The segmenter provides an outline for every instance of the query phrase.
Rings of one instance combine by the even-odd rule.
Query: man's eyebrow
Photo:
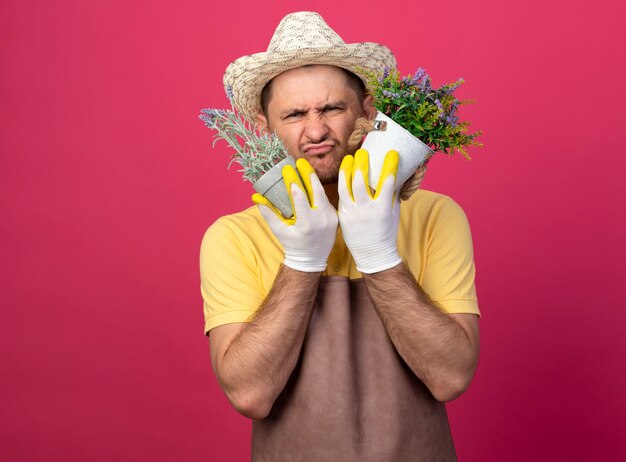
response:
[[[315,110],[322,111],[328,109],[339,107],[345,107],[346,105],[345,101],[341,100],[329,102],[320,107],[312,108]],[[291,114],[298,113],[306,113],[311,109],[300,108],[294,107],[280,112],[279,115],[281,117],[285,117]]]
[[[337,107],[342,107],[346,106],[346,105],[345,101],[341,100],[336,100],[338,101],[332,101],[326,104],[320,108],[318,108],[322,110]]]
[[[298,113],[302,113],[307,112],[307,109],[301,108],[290,108],[289,109],[285,109],[285,110],[280,112],[279,115],[280,117],[284,117],[291,114]]]

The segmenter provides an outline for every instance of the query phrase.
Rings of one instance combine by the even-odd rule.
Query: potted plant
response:
[[[259,133],[252,125],[248,123],[233,110],[211,109],[202,109],[199,117],[208,128],[216,131],[213,144],[220,139],[225,140],[235,151],[232,155],[228,167],[234,162],[238,163],[242,168],[238,171],[243,173],[243,179],[252,183],[255,190],[266,197],[287,218],[293,217],[293,213],[289,196],[282,177],[282,168],[289,163],[295,168],[295,159],[288,154],[281,140],[273,133],[268,135]]]
[[[386,69],[380,74],[365,72],[369,77],[368,87],[374,99],[374,104],[378,113],[363,142],[362,148],[370,153],[370,184],[377,184],[386,152],[392,148],[399,152],[400,159],[396,181],[398,189],[408,179],[437,152],[448,154],[459,152],[469,159],[467,149],[471,146],[483,146],[476,139],[482,132],[468,133],[469,121],[459,122],[458,111],[459,106],[474,101],[457,99],[453,92],[465,81],[462,79],[433,89],[429,75],[420,67],[414,75],[401,76],[398,71]]]

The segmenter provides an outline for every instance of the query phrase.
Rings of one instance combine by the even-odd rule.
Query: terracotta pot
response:
[[[377,186],[386,153],[390,150],[396,150],[399,154],[400,160],[396,180],[396,190],[400,189],[406,180],[410,178],[419,167],[435,153],[432,149],[387,116],[379,111],[376,117],[376,124],[375,129],[367,134],[361,147],[369,152],[369,185],[374,188]]]
[[[294,157],[288,156],[273,167],[256,181],[253,185],[254,189],[268,199],[286,218],[290,218],[294,215],[293,212],[290,199],[282,176],[282,170],[285,165],[292,165],[295,170],[296,164]]]

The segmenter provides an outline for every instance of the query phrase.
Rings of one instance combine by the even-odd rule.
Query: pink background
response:
[[[226,65],[239,56],[264,50],[281,16],[302,9],[318,10],[348,42],[367,40],[384,43],[396,53],[402,72],[424,66],[438,84],[465,77],[460,96],[479,101],[462,112],[483,135],[484,148],[473,151],[474,160],[438,157],[432,162],[424,187],[453,196],[466,210],[474,233],[483,348],[477,377],[467,393],[448,407],[461,461],[616,460],[623,456],[626,406],[626,310],[622,303],[625,281],[624,80],[624,9],[618,0],[580,2],[563,0],[402,2],[275,1],[271,2],[159,1],[56,2],[4,0],[0,5],[0,251],[1,357],[0,461],[247,460],[250,423],[230,408],[213,378],[202,323],[197,254],[203,231],[219,216],[248,206],[251,190],[234,170],[226,171],[228,148],[211,149],[211,134],[196,117],[201,108],[227,106],[220,80]]]

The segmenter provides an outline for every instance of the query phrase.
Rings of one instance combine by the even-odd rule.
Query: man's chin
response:
[[[315,157],[307,159],[315,171],[322,184],[326,184],[337,183],[339,170],[341,164],[341,160],[333,156],[329,156],[324,158],[317,158]]]
[[[334,164],[336,165],[324,166],[318,166],[312,165],[322,185],[333,183],[337,183],[338,179],[339,168],[340,164]]]
[[[333,184],[338,182],[338,174],[333,174],[335,175],[329,174],[322,174],[321,177],[318,173],[318,178],[320,179],[320,183],[323,185],[329,184]]]

